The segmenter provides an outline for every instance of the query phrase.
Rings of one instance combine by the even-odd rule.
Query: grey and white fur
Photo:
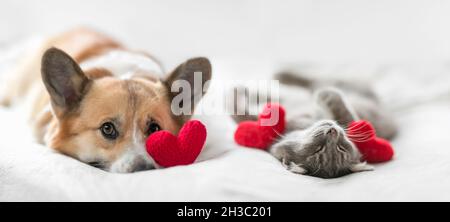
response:
[[[294,106],[285,106],[287,114],[287,132],[271,145],[268,151],[281,162],[283,166],[291,172],[323,178],[337,178],[355,172],[373,170],[373,167],[361,161],[362,156],[355,146],[346,135],[347,125],[354,120],[364,119],[369,121],[373,124],[378,136],[391,140],[397,134],[397,128],[390,114],[383,107],[373,91],[366,86],[354,83],[341,81],[327,81],[303,77],[297,73],[285,72],[276,75],[282,87],[298,87],[309,93],[311,100],[307,102],[303,101],[294,102]],[[256,119],[255,115],[249,115],[247,111],[241,112],[248,115],[232,115],[233,119],[237,122]],[[248,91],[244,94],[239,94],[242,90],[235,89],[235,95],[237,99],[248,96]],[[280,97],[280,103],[284,105],[283,101],[287,98]]]

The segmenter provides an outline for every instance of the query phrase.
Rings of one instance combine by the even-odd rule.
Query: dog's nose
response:
[[[143,171],[148,170],[156,168],[152,165],[154,164],[149,163],[143,159],[141,158],[140,158],[133,162],[132,172],[133,172]]]

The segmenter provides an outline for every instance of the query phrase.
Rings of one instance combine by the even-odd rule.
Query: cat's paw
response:
[[[333,88],[325,88],[316,92],[316,101],[319,106],[329,114],[328,118],[331,118],[337,122],[341,126],[346,127],[352,120],[358,119],[356,113],[352,109],[345,101],[344,97],[341,91],[337,89]]]
[[[332,88],[323,88],[325,89],[321,89],[316,92],[316,102],[323,107],[331,109],[337,106],[341,106],[345,104],[344,103],[343,98],[341,93],[338,89]]]

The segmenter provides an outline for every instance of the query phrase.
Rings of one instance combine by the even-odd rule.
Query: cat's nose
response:
[[[327,130],[326,134],[333,137],[336,137],[338,133],[336,129],[334,127],[330,128],[329,130]]]

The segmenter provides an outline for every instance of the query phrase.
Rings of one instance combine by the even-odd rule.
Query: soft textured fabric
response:
[[[278,104],[267,104],[259,116],[257,121],[244,121],[239,124],[234,134],[234,139],[236,143],[242,146],[261,149],[265,150],[270,147],[274,140],[284,133],[285,129],[286,122],[285,117],[285,111],[283,107]],[[266,120],[266,123],[261,122]],[[271,124],[270,121],[275,121]]]
[[[364,160],[370,163],[378,163],[385,162],[391,160],[394,154],[394,150],[390,142],[382,138],[377,137],[375,130],[371,123],[367,121],[361,120],[359,121],[354,121],[350,123],[347,132],[347,134],[350,139],[356,146],[362,155]]]
[[[195,164],[129,174],[115,174],[102,171],[55,152],[46,147],[34,143],[26,125],[25,112],[21,109],[0,109],[0,201],[265,201],[450,201],[450,138],[446,135],[450,130],[450,68],[445,64],[393,64],[386,66],[353,64],[354,65],[315,65],[304,71],[320,76],[370,80],[383,101],[391,108],[400,127],[398,136],[392,141],[396,151],[394,158],[390,161],[382,164],[376,164],[374,171],[357,173],[335,179],[324,179],[294,174],[284,169],[280,163],[265,151],[240,147],[233,141],[233,134],[237,125],[227,116],[200,115],[196,116],[206,125],[208,132],[207,143]],[[245,78],[250,79],[270,78],[278,64],[263,63],[249,59],[236,61],[229,58],[211,58],[214,69],[213,75],[216,80]],[[300,99],[299,94],[293,94],[288,91],[289,99]],[[214,99],[214,95],[208,93],[205,99]],[[7,71],[2,67],[7,62],[1,62],[0,71]],[[211,84],[210,91],[215,87]]]
[[[176,136],[167,131],[161,131],[153,133],[147,140],[146,147],[148,154],[155,160],[158,165],[165,167],[170,167],[182,165],[188,165],[194,163],[201,151],[206,141],[207,133],[205,126],[199,120],[191,120],[184,124],[180,131]]]

